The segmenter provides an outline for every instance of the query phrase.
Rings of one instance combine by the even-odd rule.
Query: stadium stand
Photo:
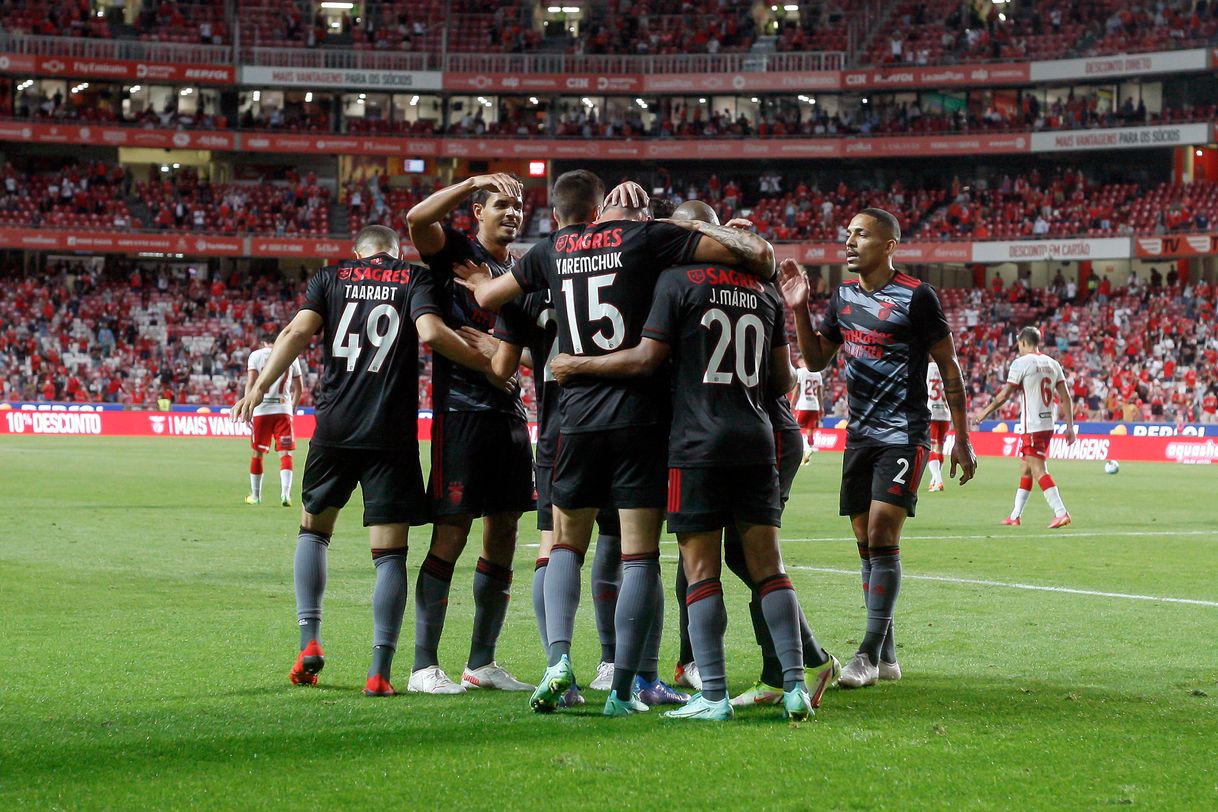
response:
[[[0,288],[0,365],[7,371],[0,400],[113,402],[151,405],[162,395],[179,404],[232,404],[244,386],[244,360],[263,331],[277,329],[294,313],[304,286],[280,275],[211,275],[183,265],[147,264],[112,258],[103,269],[57,259],[43,272],[27,275],[13,268],[2,272],[7,283]],[[1146,280],[1133,275],[1129,284],[1117,288],[1106,277],[1092,294],[1073,295],[1060,275],[1048,289],[1034,289],[1019,281],[990,287],[940,289],[975,409],[983,404],[1005,376],[1018,330],[1029,323],[1042,327],[1046,347],[1070,373],[1079,419],[1218,423],[1218,285],[1186,284],[1155,272]],[[837,370],[826,376],[826,416],[845,415],[844,380]],[[421,409],[430,407],[430,356],[421,360]],[[828,299],[823,292],[813,304],[814,317],[822,316]],[[1010,403],[1000,418],[1016,419],[1019,405]],[[315,347],[306,364],[315,371],[321,349]],[[532,387],[525,382],[526,403],[532,409]]]

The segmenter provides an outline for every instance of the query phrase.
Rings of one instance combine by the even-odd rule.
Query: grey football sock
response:
[[[724,646],[724,637],[727,625],[727,615],[723,599],[722,586],[720,579],[705,579],[689,586],[686,600],[689,614],[689,629],[694,655],[702,681],[702,695],[710,701],[720,701],[725,698],[727,685]]]
[[[895,604],[899,593],[901,580],[901,566],[899,546],[873,548],[870,552],[870,580],[868,590],[867,615],[867,629],[859,651],[868,655],[873,663],[878,663],[884,639],[892,622]]]
[[[416,627],[413,672],[431,666],[438,665],[438,648],[444,626],[454,568],[454,564],[429,553],[422,564],[417,578],[415,595]]]
[[[503,626],[509,604],[512,573],[511,568],[495,564],[481,557],[477,561],[473,582],[475,611],[468,666],[471,670],[494,662],[496,645]]]
[[[327,551],[331,536],[304,529],[300,527],[294,561],[294,578],[301,651],[312,640],[320,641],[323,598],[327,579]]]
[[[643,651],[638,670],[638,675],[650,682],[656,681],[659,677],[658,671],[664,624],[664,591],[662,574],[658,567],[654,585],[655,599],[655,615]]]
[[[866,607],[868,602],[868,594],[871,570],[870,549],[866,543],[856,542],[860,559],[860,568],[864,601],[864,607]]]
[[[548,639],[548,665],[552,666],[558,663],[562,656],[570,652],[575,617],[580,598],[581,584],[580,571],[585,557],[574,548],[564,545],[555,545],[551,550],[549,561],[544,581],[544,597],[547,635]]]
[[[613,663],[616,639],[614,620],[616,605],[621,579],[620,537],[603,535],[598,535],[591,573],[591,585],[593,597],[596,623],[601,649],[601,661]]]
[[[612,688],[620,700],[628,700],[655,614],[656,593],[655,583],[659,575],[659,553],[622,555],[623,573],[615,617],[617,640],[615,655],[615,668]]]
[[[695,661],[689,631],[689,624],[688,609],[686,601],[689,585],[683,566],[683,562],[679,556],[677,564],[677,574],[675,582],[675,590],[677,598],[679,619],[679,649],[678,662],[683,665]]]
[[[544,583],[549,561],[549,557],[537,558],[532,584],[532,593],[531,593],[533,608],[543,651],[548,653],[548,639],[546,625],[544,590]]]
[[[757,584],[761,607],[774,644],[774,649],[781,665],[784,692],[804,684],[804,660],[799,623],[799,606],[792,583],[786,574],[781,573],[768,577]]]
[[[895,640],[894,623],[890,621],[883,643],[881,647],[880,656],[883,661],[887,663],[895,663],[897,660],[897,654],[895,648]]]
[[[389,681],[393,656],[396,649],[402,624],[407,595],[406,558],[406,547],[389,549],[372,549],[372,557],[376,571],[376,580],[372,599],[374,624],[373,661],[368,676],[379,674]]]

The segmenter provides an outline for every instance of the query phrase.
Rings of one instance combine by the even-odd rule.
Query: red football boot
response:
[[[388,697],[396,695],[396,691],[387,679],[379,674],[377,674],[367,678],[366,684],[363,692],[365,696],[384,697]]]
[[[321,647],[316,640],[311,640],[299,654],[298,658],[289,675],[290,680],[293,685],[317,685],[317,675],[324,666],[324,655]]]

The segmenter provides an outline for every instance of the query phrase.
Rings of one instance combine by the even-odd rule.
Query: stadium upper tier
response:
[[[173,75],[217,84],[279,82],[302,87],[390,87],[406,90],[566,90],[682,91],[861,88],[898,84],[927,66],[967,65],[979,70],[929,72],[926,81],[958,86],[1028,78],[1027,63],[1209,48],[1218,34],[1218,11],[1210,0],[1162,0],[1152,5],[1128,6],[1118,0],[1011,0],[952,0],[771,3],[722,0],[700,6],[679,0],[614,0],[559,6],[533,0],[367,0],[345,4],[302,0],[241,0],[224,4],[199,0],[167,0],[106,5],[83,0],[55,3],[7,0],[0,26],[0,70],[48,75],[150,79]],[[1121,72],[1120,66],[1098,64],[1081,74]],[[1138,62],[1124,66],[1129,75],[1159,70]],[[897,66],[902,72],[881,76],[866,69]]]
[[[263,333],[276,330],[294,314],[304,285],[278,276],[226,276],[180,265],[130,265],[124,260],[99,267],[60,261],[40,272],[0,271],[0,303],[0,401],[101,401],[150,406],[162,395],[177,403],[232,404],[243,390],[247,357]],[[1046,351],[1059,358],[1070,377],[1077,418],[1096,420],[1218,422],[1218,288],[1209,284],[1184,285],[1155,271],[1149,279],[1129,278],[1127,286],[1116,287],[1106,277],[1093,294],[1077,296],[1060,274],[1047,289],[1031,289],[1019,281],[982,287],[939,290],[969,386],[971,410],[977,410],[1002,383],[1014,351],[1014,336],[1021,327],[1032,323],[1044,331]],[[826,375],[826,416],[844,416],[846,403],[840,358]],[[319,368],[320,350],[316,343],[306,358],[306,405]],[[420,406],[430,408],[430,361],[420,363]],[[813,302],[814,319],[822,316],[827,301],[823,292]],[[998,417],[1015,420],[1019,406],[1013,400]],[[532,409],[532,385],[526,384],[521,392]]]

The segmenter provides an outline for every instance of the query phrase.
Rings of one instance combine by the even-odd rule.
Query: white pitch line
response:
[[[995,531],[991,533],[966,535],[910,536],[902,535],[901,541],[977,540],[998,539],[1017,541],[1022,539],[1105,537],[1159,537],[1182,536],[1212,536],[1218,539],[1218,531],[1089,531],[1061,533],[1024,534],[1016,530],[1012,532]],[[854,541],[852,536],[843,535],[832,537],[781,538],[781,542],[813,542]]]
[[[1091,531],[1060,533],[1024,534],[1017,531],[1006,533],[997,531],[993,533],[969,535],[902,536],[901,541],[981,540],[997,539],[1008,540],[1063,538],[1105,537],[1113,538],[1118,537],[1212,536],[1218,539],[1218,531],[1111,531],[1107,532]],[[830,537],[811,537],[781,538],[782,543],[839,542],[855,542],[852,537],[843,535]],[[537,549],[540,545],[536,543],[518,545],[518,546]],[[661,545],[677,545],[675,540],[662,540]]]
[[[1089,596],[1213,607],[1218,607],[1218,601],[1214,601],[1089,590],[1052,586],[1003,582],[988,580],[912,574],[905,573],[901,578],[905,579],[968,585],[987,586],[1023,590],[1059,593]],[[857,578],[860,572],[856,569],[843,569],[788,565],[787,570],[846,575]]]

